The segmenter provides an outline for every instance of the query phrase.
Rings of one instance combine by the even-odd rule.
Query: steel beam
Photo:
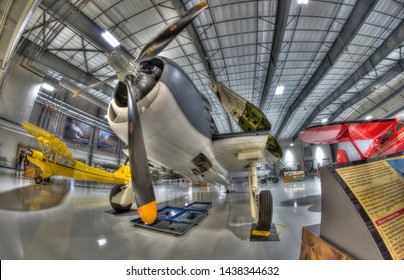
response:
[[[118,50],[122,52],[127,58],[134,59],[134,57],[125,49],[121,46],[114,48],[106,41],[104,39],[101,35],[105,30],[100,27],[89,18],[76,7],[68,1],[52,0],[42,0],[40,7],[46,10],[57,17],[65,24],[74,30],[82,36],[88,40],[99,49],[108,54],[114,50]]]
[[[397,113],[404,109],[404,104],[403,104],[392,111],[387,113],[380,118],[386,118],[386,119],[390,118],[396,114]]]
[[[38,0],[14,1],[11,0],[7,1],[3,1],[0,5],[0,10],[1,14],[0,19],[0,94],[2,93],[2,89],[5,83],[5,81],[9,72],[9,64],[16,51],[19,40],[28,22],[38,5],[40,1]]]
[[[212,82],[217,82],[215,75],[214,76],[213,71],[209,61],[207,59],[207,55],[202,44],[194,26],[192,22],[186,28],[187,31],[191,37],[191,39],[202,61],[201,61],[205,68],[208,74],[209,78]],[[171,0],[172,3],[176,10],[179,15],[183,14],[183,12],[185,12],[184,6],[181,0]],[[228,114],[226,114],[229,126],[231,132],[233,132],[233,128],[232,127],[230,118]]]
[[[404,68],[404,59],[402,59],[389,70],[381,76],[375,81],[364,89],[362,92],[357,94],[349,100],[341,105],[337,110],[328,120],[332,121],[346,109],[362,99],[364,97],[372,93],[375,87],[378,87],[386,83],[402,72]],[[294,140],[299,137],[299,132],[303,129],[309,126],[316,117],[323,110],[334,101],[335,101],[338,97],[330,101],[327,99],[317,106],[306,121],[299,129],[293,137]],[[343,87],[345,83],[340,86],[335,92],[341,93],[339,96],[346,92],[349,88],[355,85],[357,81],[352,80],[349,85],[345,85],[345,90],[340,90],[341,87]],[[397,91],[392,94],[396,95],[400,93],[404,86],[401,86]],[[345,82],[348,83],[352,76]],[[363,115],[367,113],[363,113]],[[403,29],[404,32],[404,26]]]
[[[347,109],[375,91],[375,89],[381,85],[385,84],[391,80],[402,72],[404,68],[404,59],[401,60],[385,73],[375,81],[351,98],[339,106],[337,110],[328,118],[329,123],[330,122],[334,121],[337,117]]]
[[[294,112],[304,101],[337,61],[340,56],[348,46],[364,23],[376,4],[377,0],[370,0],[368,1],[357,1],[350,15],[338,36],[329,50],[327,54],[315,72],[302,90],[292,104],[287,110],[287,112],[279,128],[276,133],[275,138],[279,138],[280,135],[292,116]]]
[[[191,39],[197,51],[208,74],[208,75],[212,82],[217,82],[215,77],[211,69],[212,69],[210,63],[206,58],[207,58],[207,56],[201,42],[197,33],[192,23],[185,28],[191,37]],[[179,15],[183,14],[185,11],[183,7],[182,1],[178,0],[171,0],[172,3],[176,10]]]
[[[85,85],[89,85],[100,81],[77,67],[73,65],[53,54],[47,51],[42,51],[42,55],[40,57],[36,62],[37,62],[43,65],[60,73],[66,77],[81,83]],[[27,39],[25,39],[20,46],[17,51],[21,55],[22,55],[30,59],[32,54],[37,52],[42,48]],[[105,84],[101,87],[104,88],[102,92],[112,97],[113,89],[110,85]],[[90,94],[88,94],[94,98],[96,98]]]
[[[384,105],[390,101],[404,92],[404,85],[402,85],[402,86],[392,92],[388,97],[384,99],[380,102],[376,104],[366,111],[355,118],[355,119],[359,120],[364,118],[368,115],[374,110],[378,108],[375,106],[380,107]]]
[[[271,87],[274,74],[277,65],[283,39],[287,24],[288,18],[291,2],[291,0],[279,0],[278,3],[277,9],[275,26],[275,30],[272,42],[272,46],[270,54],[270,59],[267,68],[267,73],[262,94],[260,99],[259,108],[263,110],[269,94],[270,87]]]
[[[345,93],[368,73],[379,63],[390,53],[396,49],[401,43],[404,39],[404,21],[402,21],[397,27],[390,35],[370,57],[342,84],[333,92],[321,103],[315,108],[309,117],[305,122],[298,130],[294,137],[294,138],[298,137],[299,131],[309,126],[319,113]]]

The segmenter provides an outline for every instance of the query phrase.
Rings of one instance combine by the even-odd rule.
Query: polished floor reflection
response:
[[[249,200],[246,183],[239,183],[232,186],[232,192],[228,195],[222,187],[190,187],[184,184],[155,184],[157,201],[160,208],[167,205],[174,206],[181,206],[194,201],[211,201],[213,205],[207,217],[183,236],[177,237],[171,235],[133,227],[130,221],[137,211],[120,215],[111,214],[108,198],[112,185],[74,181],[69,179],[58,178],[48,185],[42,186],[35,185],[31,179],[26,179],[23,175],[15,176],[12,170],[0,168],[0,226],[1,230],[0,247],[0,259],[7,259],[231,259],[279,259],[294,260],[299,258],[302,226],[320,223],[320,179],[312,176],[301,182],[271,184],[259,186],[271,190],[274,201],[274,209],[273,222],[285,225],[289,228],[280,235],[280,241],[264,242],[251,242],[249,238],[252,220],[249,215]]]

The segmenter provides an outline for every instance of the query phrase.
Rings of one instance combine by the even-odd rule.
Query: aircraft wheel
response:
[[[259,216],[257,224],[258,231],[259,230],[269,231],[272,223],[273,206],[273,202],[271,192],[268,190],[262,190],[259,195]]]
[[[122,187],[126,185],[124,185],[118,184],[120,185],[116,185],[111,189],[110,196],[109,198],[111,207],[117,212],[126,212],[130,210],[132,206],[132,204],[126,205],[128,206],[123,206],[119,204],[115,203],[112,202],[112,198],[117,194],[122,191],[123,191]]]
[[[35,179],[35,184],[41,184],[43,182],[43,178],[41,176],[37,176]]]
[[[48,183],[49,181],[50,183],[50,177],[46,178],[44,178],[43,181]]]
[[[279,178],[278,177],[274,177],[272,180],[273,183],[278,183],[279,182]]]

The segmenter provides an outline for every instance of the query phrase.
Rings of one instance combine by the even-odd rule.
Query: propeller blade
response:
[[[162,30],[144,47],[136,60],[138,63],[146,59],[152,58],[158,55],[178,34],[196,17],[208,6],[207,2],[201,2],[193,7],[189,10],[182,16],[168,25]]]
[[[135,78],[131,75],[127,75],[126,80],[128,91],[128,135],[129,157],[131,174],[132,186],[133,191],[137,205],[139,214],[143,222],[147,224],[152,224],[155,220],[157,216],[157,206],[150,172],[148,164],[147,157],[142,130],[140,120],[139,113],[136,104],[137,90],[133,80]]]
[[[95,88],[105,83],[118,79],[118,76],[116,75],[113,76],[105,80],[97,82],[91,85],[87,86],[84,87],[80,89],[75,91],[73,95],[74,98],[80,94],[82,94],[93,88]]]

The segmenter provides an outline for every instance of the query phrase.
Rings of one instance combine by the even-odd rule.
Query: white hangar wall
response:
[[[16,56],[9,67],[10,68],[10,73],[5,81],[4,87],[0,94],[0,117],[11,121],[15,123],[20,123],[29,120],[39,89],[42,83],[42,79],[40,76],[36,75],[25,69],[20,64],[22,59]]]
[[[37,95],[43,81],[43,78],[22,67],[22,57],[15,56],[9,68],[9,72],[2,91],[0,94],[0,166],[13,168],[19,146],[40,149],[40,147],[36,140],[22,128],[20,124],[25,121],[30,121]],[[110,153],[101,151],[96,148],[99,130],[97,128],[90,139],[90,145],[94,146],[93,153],[91,156],[91,150],[89,145],[84,145],[78,146],[73,143],[65,142],[75,158],[88,164],[96,163],[104,163],[111,166],[116,166],[121,164],[125,161],[124,157],[119,160],[118,153]],[[80,99],[82,105],[86,108],[86,112],[92,113],[96,113],[96,106]],[[63,128],[66,117],[65,114],[59,121],[64,124],[59,127],[58,132],[59,136],[63,136]],[[33,114],[39,114],[36,110]],[[38,118],[35,115],[33,119]]]
[[[336,154],[339,149],[343,149],[348,157],[349,161],[353,161],[360,160],[360,156],[359,154],[353,145],[349,142],[343,142],[345,143],[340,143],[333,145],[333,147],[335,154]],[[365,153],[368,148],[369,148],[371,141],[369,140],[365,140],[361,141],[356,141],[356,143],[358,147],[362,153]]]
[[[301,169],[303,164],[306,171],[309,171],[312,166],[316,170],[320,164],[327,164],[332,162],[336,159],[332,155],[330,145],[317,145],[305,143],[298,139],[295,141],[281,141],[280,144],[283,151],[283,155],[282,160],[285,164],[285,167],[290,168],[294,170]],[[293,144],[293,146],[290,145]]]
[[[28,136],[19,124],[24,121],[28,121],[32,111],[38,91],[42,82],[42,78],[34,74],[23,68],[20,64],[22,59],[16,56],[9,65],[9,74],[4,82],[4,86],[0,94],[0,122],[1,126],[0,133],[0,166],[12,167],[15,161],[18,145],[25,146],[37,146],[32,137]]]

